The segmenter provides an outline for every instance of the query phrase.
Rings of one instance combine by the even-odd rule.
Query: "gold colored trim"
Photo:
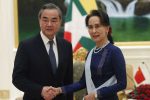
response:
[[[8,99],[9,97],[9,90],[0,90],[0,100],[4,99]]]
[[[19,47],[18,46],[19,38],[18,25],[18,0],[14,0],[14,25],[15,39],[15,48]]]
[[[145,42],[147,41],[139,41],[137,42],[116,42],[115,45],[120,46],[150,46],[150,42],[149,41]]]

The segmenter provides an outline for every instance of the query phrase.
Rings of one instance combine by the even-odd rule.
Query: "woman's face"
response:
[[[88,31],[90,35],[94,42],[99,43],[101,43],[102,41],[102,43],[106,41],[107,39],[107,35],[109,30],[109,26],[105,26],[100,23],[101,22],[99,17],[97,16],[93,16],[89,18],[88,25]]]

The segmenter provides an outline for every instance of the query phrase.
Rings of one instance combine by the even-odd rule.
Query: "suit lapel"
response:
[[[50,70],[50,75],[54,78],[52,79],[57,79],[55,80],[59,79],[60,75],[62,75],[63,71],[64,70],[65,70],[64,62],[62,61],[64,61],[63,58],[65,56],[64,51],[64,47],[62,39],[61,39],[57,37],[56,38],[57,43],[58,55],[58,67],[55,75],[53,74],[50,61],[49,57],[44,44],[42,39],[40,35],[41,34],[39,34],[36,39],[36,44],[35,42],[37,50],[36,52],[38,52],[39,56],[43,62],[44,63],[46,64],[47,70]]]
[[[37,51],[40,59],[41,57],[41,59],[46,66],[43,67],[47,67],[46,71],[47,69],[50,70],[50,73],[53,77],[52,70],[50,60],[46,49],[42,39],[40,35],[41,34],[39,34],[36,39],[36,43],[35,44],[37,49],[35,50],[37,50],[36,53]]]
[[[63,61],[63,51],[62,47],[63,49],[62,45],[63,47],[61,39],[57,38],[56,37],[57,44],[58,54],[59,64],[58,62],[58,67],[57,72],[59,70]]]

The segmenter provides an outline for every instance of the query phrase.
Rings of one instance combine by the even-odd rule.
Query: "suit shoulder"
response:
[[[118,50],[116,51],[120,50],[118,51],[122,50],[118,47],[110,43],[108,46],[109,49],[113,51],[115,51]]]
[[[120,48],[110,43],[108,46],[108,49],[110,53],[114,55],[118,55],[121,54],[122,56],[122,52]]]
[[[28,46],[32,47],[35,43],[36,45],[37,39],[38,41],[38,36],[35,36],[21,41],[19,42],[19,46],[20,46],[30,47]]]
[[[27,39],[21,41],[20,43],[27,44],[33,43],[37,38],[39,36],[33,36],[35,37],[31,37]]]

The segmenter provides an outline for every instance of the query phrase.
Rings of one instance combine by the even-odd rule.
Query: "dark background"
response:
[[[18,0],[18,12],[19,18],[18,16],[19,20],[18,18],[19,26],[19,41],[23,40],[32,36],[36,34],[40,31],[38,20],[38,13],[42,5],[46,4],[47,3],[53,3],[60,7],[61,11],[62,9],[63,17],[63,21],[61,29],[58,33],[59,36],[63,37],[63,31],[64,21],[67,7],[66,9],[66,7],[64,1],[66,0]]]

